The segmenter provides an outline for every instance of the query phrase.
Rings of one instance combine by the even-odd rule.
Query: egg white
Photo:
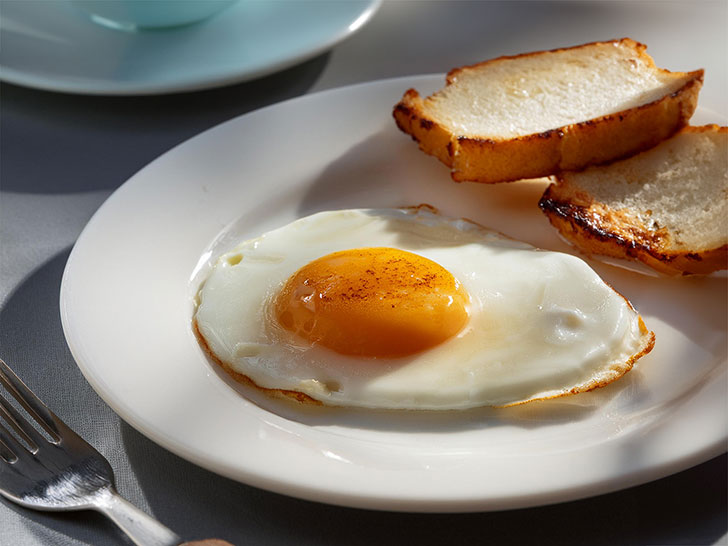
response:
[[[651,349],[654,336],[645,329],[638,314],[626,300],[603,282],[585,262],[571,255],[539,250],[466,220],[443,217],[428,207],[401,209],[368,209],[322,212],[296,221],[238,246],[220,258],[199,292],[194,321],[212,357],[263,388],[299,392],[328,405],[374,408],[445,410],[495,405],[502,406],[583,391],[608,383],[627,372],[636,358]],[[361,247],[393,247],[419,254],[441,265],[463,284],[471,299],[468,324],[458,335],[431,349],[409,357],[387,359],[346,356],[299,338],[278,326],[271,313],[271,303],[288,278],[303,265],[332,252]]]

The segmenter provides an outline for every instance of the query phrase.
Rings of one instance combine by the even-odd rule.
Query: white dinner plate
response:
[[[470,511],[503,509],[563,501],[603,493],[665,476],[720,454],[727,445],[726,277],[674,278],[651,277],[596,261],[590,263],[614,288],[631,299],[657,337],[655,349],[621,380],[590,393],[504,409],[482,409],[459,412],[392,412],[304,406],[271,399],[231,380],[206,358],[191,329],[194,296],[212,260],[238,242],[313,212],[329,209],[431,204],[447,215],[467,217],[542,248],[573,252],[556,234],[536,205],[545,182],[485,185],[451,182],[447,168],[419,151],[411,139],[396,128],[390,110],[409,86],[428,93],[442,85],[443,76],[424,76],[369,83],[301,97],[236,118],[190,140],[160,157],[117,190],[89,222],[70,255],[61,288],[62,323],[70,348],[84,375],[104,400],[127,422],[165,448],[216,473],[265,489],[317,501],[367,508],[414,511]],[[700,123],[715,120],[703,109],[696,118]]]
[[[93,22],[87,14],[67,2],[56,0],[2,0],[2,16],[0,20],[0,78],[11,83],[48,90],[89,94],[151,94],[195,90],[241,82],[275,72],[318,55],[349,36],[367,22],[378,9],[382,0],[275,0],[243,0],[206,20],[183,27],[149,31],[129,32],[107,28]]]

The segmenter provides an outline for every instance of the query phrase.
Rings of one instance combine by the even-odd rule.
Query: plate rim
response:
[[[103,203],[85,227],[75,244],[64,270],[60,293],[61,320],[65,337],[75,361],[86,378],[98,394],[120,417],[145,436],[180,456],[204,468],[237,481],[280,493],[310,500],[361,508],[400,511],[435,512],[462,512],[519,508],[575,500],[640,484],[669,475],[719,455],[726,450],[728,430],[724,430],[724,434],[698,450],[674,459],[650,466],[602,483],[591,483],[537,496],[513,497],[508,500],[487,498],[467,499],[440,498],[436,499],[401,499],[385,495],[364,497],[355,493],[345,494],[325,490],[294,486],[287,482],[278,482],[248,472],[245,479],[241,479],[239,468],[234,473],[229,469],[210,466],[209,461],[202,460],[198,455],[183,448],[171,438],[162,438],[138,419],[130,416],[105,394],[105,388],[84,365],[81,350],[70,338],[70,314],[67,306],[69,277],[75,264],[75,257],[97,221],[114,202],[116,198],[133,186],[132,181],[177,149],[187,146],[196,139],[253,114],[262,115],[267,111],[291,103],[324,100],[328,94],[348,93],[353,89],[368,86],[408,85],[426,82],[442,81],[443,74],[424,75],[391,78],[331,89],[286,100],[237,117],[209,129],[176,146],[150,163],[121,186]]]

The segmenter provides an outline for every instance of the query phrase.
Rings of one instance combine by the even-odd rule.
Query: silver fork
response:
[[[0,382],[50,438],[49,440],[0,394],[0,493],[9,500],[32,509],[50,511],[95,510],[110,518],[135,544],[142,546],[178,546],[182,541],[178,535],[121,497],[115,489],[113,470],[106,459],[55,415],[18,377],[4,361],[0,359]],[[224,541],[210,539],[187,544],[215,546],[230,545]]]

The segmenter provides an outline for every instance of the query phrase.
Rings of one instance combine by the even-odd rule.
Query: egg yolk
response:
[[[275,316],[281,326],[311,342],[320,344],[342,354],[370,357],[400,357],[413,354],[435,346],[457,334],[467,322],[469,296],[454,276],[440,265],[419,255],[392,248],[362,248],[335,252],[317,259],[304,266],[291,276],[278,294],[274,304]]]

